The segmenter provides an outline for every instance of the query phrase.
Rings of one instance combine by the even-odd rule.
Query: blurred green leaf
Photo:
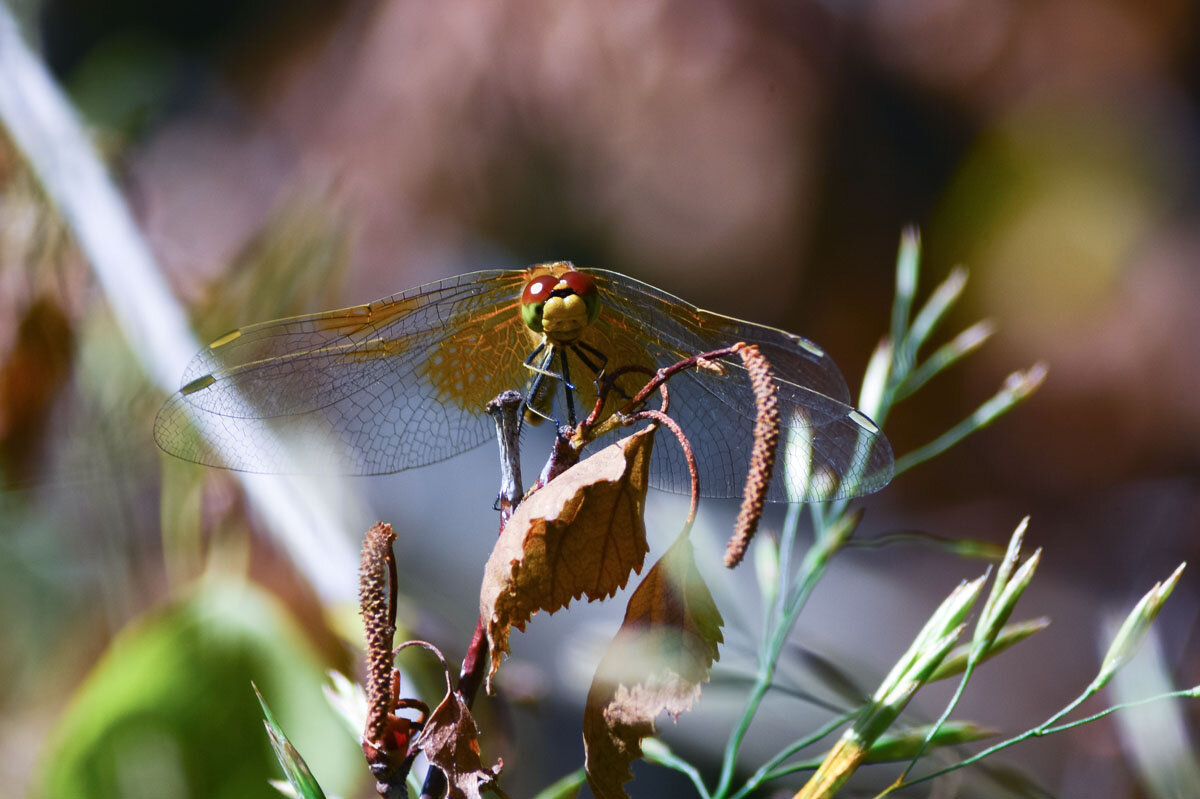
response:
[[[192,596],[152,614],[120,632],[71,701],[41,756],[41,782],[32,795],[46,798],[199,797],[214,799],[269,795],[268,779],[278,776],[278,766],[261,728],[261,715],[249,687],[252,680],[268,693],[281,721],[288,726],[298,747],[310,754],[312,770],[331,791],[350,796],[367,774],[360,752],[322,696],[323,667],[295,622],[271,596],[251,585],[213,578],[198,584]]]
[[[847,542],[846,547],[861,549],[878,549],[896,545],[904,546],[917,545],[929,546],[963,558],[987,560],[999,560],[1004,554],[1004,549],[1000,545],[979,539],[945,537],[919,530],[903,530],[864,538],[853,539]]]
[[[926,737],[931,728],[927,726],[921,726],[882,735],[872,744],[867,754],[865,762],[883,762],[906,759],[930,746],[935,747],[959,745],[995,736],[997,731],[972,722],[952,721],[941,725],[927,742]]]
[[[147,28],[101,38],[69,76],[69,89],[76,106],[94,129],[111,145],[118,146],[137,139],[164,114],[183,71],[183,58],[165,38],[155,36]]]
[[[533,799],[575,799],[586,780],[586,773],[582,767],[556,781],[538,793]]]

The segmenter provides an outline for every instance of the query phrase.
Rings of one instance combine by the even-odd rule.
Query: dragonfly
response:
[[[657,371],[688,357],[742,342],[756,345],[773,367],[782,427],[780,454],[767,497],[773,501],[815,501],[851,497],[875,491],[889,482],[894,468],[891,446],[874,421],[853,406],[845,380],[828,354],[814,343],[793,333],[703,310],[671,294],[623,274],[559,261],[522,269],[477,271],[423,285],[367,304],[250,325],[218,337],[187,364],[181,389],[168,399],[156,417],[153,436],[161,449],[184,460],[241,471],[283,474],[330,470],[347,475],[387,474],[435,463],[485,443],[495,432],[484,406],[503,390],[524,388],[527,418],[574,419],[595,407],[601,375],[620,372],[614,391],[606,392],[600,419],[619,408]],[[669,379],[669,412],[692,443],[704,497],[740,497],[748,467],[756,412],[749,377],[735,355],[712,368],[681,371]],[[650,485],[679,494],[690,491],[689,471],[682,449],[664,442],[652,450]]]

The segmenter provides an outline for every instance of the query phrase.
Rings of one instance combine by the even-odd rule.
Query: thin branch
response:
[[[699,494],[699,475],[694,453],[686,436],[675,420],[663,412],[656,410],[644,410],[629,416],[633,420],[650,420],[662,425],[670,430],[676,437],[682,449],[688,466],[690,481],[690,504],[689,511],[685,524],[685,534],[691,527],[697,514]]]

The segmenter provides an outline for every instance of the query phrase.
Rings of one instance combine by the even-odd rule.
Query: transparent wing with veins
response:
[[[334,471],[347,474],[384,474],[435,462],[485,442],[493,430],[483,406],[503,389],[528,387],[533,375],[522,363],[541,340],[521,323],[518,306],[522,289],[530,278],[561,267],[545,265],[526,270],[476,272],[425,285],[366,305],[252,325],[219,338],[188,365],[182,389],[168,400],[155,421],[155,439],[165,451],[194,462],[256,472]],[[885,437],[849,403],[849,390],[832,360],[811,342],[786,332],[704,311],[676,297],[618,273],[589,269],[601,292],[600,318],[583,332],[582,341],[605,356],[604,369],[635,365],[651,372],[693,355],[742,341],[757,344],[774,368],[785,432],[782,458],[769,492],[770,500],[823,499],[867,493],[890,480],[893,456]],[[747,471],[755,406],[745,371],[737,357],[725,360],[723,377],[702,370],[683,372],[670,381],[671,413],[689,436],[700,464],[702,492],[711,496],[738,496]],[[655,446],[651,480],[659,488],[686,493],[689,479],[682,454],[671,441]],[[578,410],[585,414],[596,400],[592,370],[569,348],[565,351]],[[565,421],[562,385],[550,385],[559,420]],[[632,392],[645,383],[646,375],[631,375],[621,383]],[[606,406],[606,414],[625,403],[615,394]]]
[[[772,365],[784,432],[769,497],[772,501],[831,499],[869,493],[885,485],[892,477],[893,457],[888,441],[873,423],[850,404],[847,385],[832,359],[813,343],[784,331],[707,312],[665,292],[618,273],[590,269],[604,292],[605,301],[597,327],[611,337],[652,329],[655,334],[638,338],[654,368],[664,367],[689,356],[743,341],[757,345]],[[670,412],[689,438],[699,465],[702,495],[740,496],[748,467],[756,409],[748,376],[738,357],[722,359],[723,377],[704,370],[687,370],[669,380]],[[657,488],[686,493],[689,474],[680,448],[669,440],[657,441],[652,458],[651,481]],[[609,357],[609,369],[622,365],[620,358]]]
[[[253,325],[223,336],[195,357],[185,371],[183,388],[169,399],[155,421],[155,439],[165,451],[189,461],[246,471],[276,473],[316,471],[362,474],[389,473],[442,460],[486,441],[493,430],[483,405],[503,389],[523,385],[527,375],[520,363],[532,345],[515,307],[528,271],[475,272],[419,287],[369,304]]]

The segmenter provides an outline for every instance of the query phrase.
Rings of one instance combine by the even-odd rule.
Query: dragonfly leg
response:
[[[544,351],[546,347],[546,344],[543,340],[527,357],[522,364],[527,367],[531,367],[532,362],[537,355]]]
[[[576,356],[594,375],[599,376],[607,364],[607,356],[593,347],[587,345],[580,341],[569,345]],[[600,360],[599,366],[591,360],[587,353],[597,356]]]
[[[582,341],[578,341],[570,345],[571,349],[584,365],[596,376],[594,381],[599,388],[600,380],[607,366],[608,357],[605,353]],[[623,399],[631,399],[630,394],[614,383],[612,386]],[[600,360],[599,366],[595,364],[584,350]]]
[[[571,427],[575,427],[577,423],[573,396],[574,388],[570,381],[568,358],[566,348],[560,348],[560,360],[562,371],[565,398],[567,407],[568,417],[568,423]]]
[[[554,345],[548,346],[543,342],[525,359],[524,366],[536,374],[566,382],[570,389],[575,388],[563,374],[551,370],[555,349]],[[542,351],[547,352],[540,365],[534,365],[533,360]]]
[[[530,355],[523,364],[535,374],[534,379],[524,397],[525,411],[521,418],[537,424],[537,417],[554,422],[557,427],[557,420],[552,417],[541,408],[546,398],[546,379],[563,380],[562,376],[550,371],[555,351],[553,346],[548,347],[543,342]],[[537,367],[532,362],[535,357],[545,350],[545,356]]]
[[[571,345],[577,357],[596,374],[596,381],[598,386],[604,371],[607,367],[608,357],[605,353],[581,340]],[[610,388],[617,392],[619,396],[627,400],[633,397],[613,381]],[[584,350],[600,359],[599,367],[595,366],[582,350]]]
[[[572,346],[577,356],[591,369],[599,375],[607,365],[608,357],[604,352],[592,346],[581,340],[575,342]],[[600,363],[600,368],[595,367],[582,353],[580,349],[585,350],[599,359]]]

